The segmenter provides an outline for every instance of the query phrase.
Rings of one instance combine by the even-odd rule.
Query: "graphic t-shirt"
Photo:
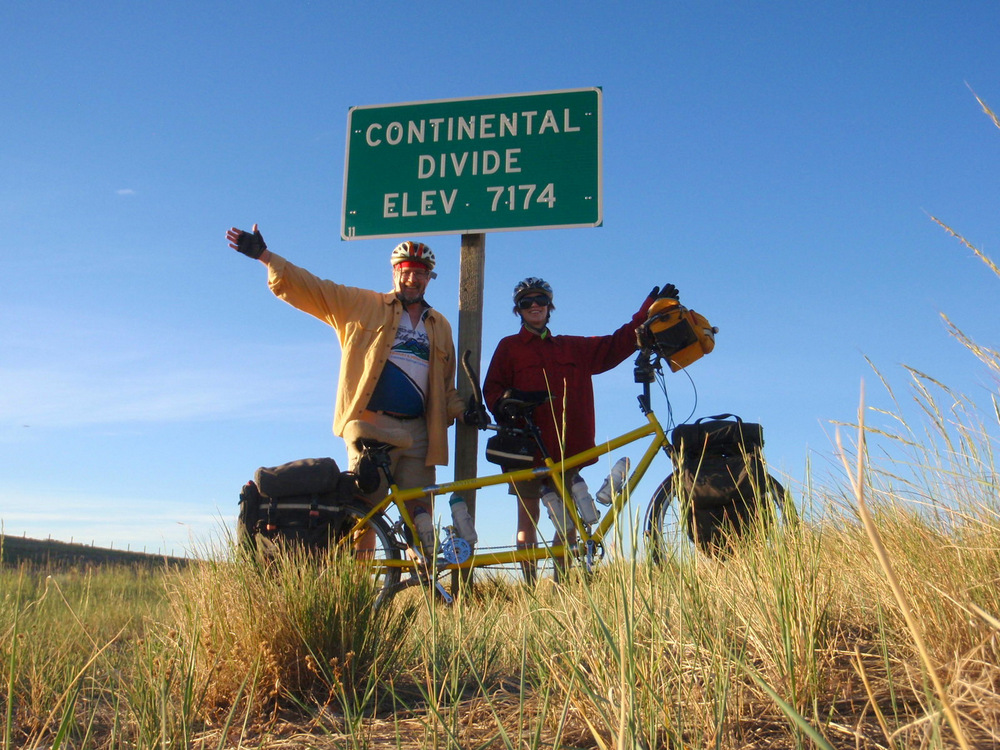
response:
[[[429,311],[425,310],[414,328],[408,314],[403,315],[388,359],[369,402],[368,408],[373,411],[383,411],[404,416],[421,416],[425,410],[429,363],[429,341],[423,320]]]

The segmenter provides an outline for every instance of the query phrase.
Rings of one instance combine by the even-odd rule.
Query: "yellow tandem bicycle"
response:
[[[543,466],[413,488],[397,487],[389,469],[388,451],[395,445],[372,437],[354,437],[358,447],[384,477],[390,490],[382,500],[372,506],[360,497],[337,501],[313,502],[313,507],[339,520],[328,526],[333,542],[353,550],[355,556],[370,566],[379,586],[379,602],[410,586],[432,586],[446,603],[453,599],[440,580],[453,572],[481,568],[504,568],[551,559],[577,561],[589,572],[604,557],[604,546],[628,507],[634,491],[660,451],[671,458],[675,470],[658,485],[645,512],[644,534],[647,551],[654,561],[663,561],[675,552],[681,527],[690,530],[691,518],[685,507],[682,484],[674,479],[677,474],[676,450],[651,405],[651,385],[655,380],[667,396],[662,374],[662,356],[653,349],[643,348],[636,357],[634,373],[641,390],[638,401],[645,423],[596,447],[557,461],[546,455]],[[574,544],[554,542],[530,548],[495,548],[479,551],[459,536],[453,526],[444,527],[432,560],[421,552],[414,520],[405,503],[423,497],[447,496],[530,479],[545,479],[560,495],[578,536]],[[564,479],[573,469],[634,443],[646,446],[619,488],[615,487],[609,508],[595,524],[586,524],[582,519]],[[511,429],[538,438],[529,414],[543,401],[516,400],[509,406],[518,411],[524,428],[507,428],[492,424],[484,429]],[[781,508],[784,489],[768,474],[764,493],[771,508]],[[476,396],[482,397],[475,379]]]

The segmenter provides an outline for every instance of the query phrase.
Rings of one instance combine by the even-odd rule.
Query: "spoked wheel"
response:
[[[376,604],[380,604],[390,598],[399,588],[401,573],[400,567],[387,564],[402,559],[400,549],[385,519],[381,514],[374,516],[368,520],[363,530],[351,531],[370,510],[364,500],[354,499],[343,504],[343,518],[338,524],[331,524],[331,535],[341,549],[350,550],[352,555],[359,563],[371,566],[373,579],[378,591]]]
[[[686,530],[686,524],[681,515],[681,503],[675,492],[673,474],[670,474],[655,490],[647,510],[646,525],[646,540],[649,552],[654,563],[661,564],[674,557],[683,549],[691,545]]]
[[[703,511],[698,511],[696,528],[692,529],[692,514],[690,508],[685,508],[678,493],[679,489],[675,475],[671,474],[656,488],[647,510],[645,531],[647,543],[652,560],[657,564],[661,564],[675,557],[684,550],[693,546],[696,539],[698,548],[708,555],[724,554],[732,537],[725,536],[726,532],[713,533],[718,526],[709,512],[707,521]],[[780,518],[784,511],[785,492],[783,486],[772,475],[767,475],[766,503],[763,509],[766,515],[763,519],[766,523]],[[745,520],[741,523],[745,528],[753,522]],[[735,536],[740,534],[738,525]]]

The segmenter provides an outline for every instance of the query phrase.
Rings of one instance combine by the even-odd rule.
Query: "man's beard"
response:
[[[402,290],[396,292],[397,298],[406,306],[413,304],[424,304],[424,296],[422,292],[409,292]],[[408,298],[408,295],[414,295],[412,294],[418,295],[412,299]]]

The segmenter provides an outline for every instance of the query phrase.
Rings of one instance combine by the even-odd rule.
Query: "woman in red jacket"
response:
[[[633,317],[612,334],[604,336],[553,335],[547,326],[554,308],[552,287],[541,278],[528,277],[516,285],[513,293],[514,313],[520,317],[521,327],[517,333],[502,339],[495,350],[485,378],[483,389],[485,403],[499,421],[498,404],[508,391],[542,391],[551,394],[551,400],[535,409],[532,416],[539,428],[546,451],[556,461],[595,446],[595,418],[592,376],[614,368],[637,350],[635,330],[646,318],[647,310],[657,296],[676,296],[676,289],[670,284],[661,291],[656,287]],[[519,496],[517,535],[517,548],[535,547],[541,498],[556,529],[555,542],[575,543],[576,533],[558,495],[550,485],[538,480],[513,484],[509,492]],[[596,505],[578,472],[574,471],[565,477],[585,523],[597,521]],[[532,563],[524,568],[525,579],[531,582],[535,579],[535,569]],[[535,465],[541,465],[543,459],[539,454]]]

